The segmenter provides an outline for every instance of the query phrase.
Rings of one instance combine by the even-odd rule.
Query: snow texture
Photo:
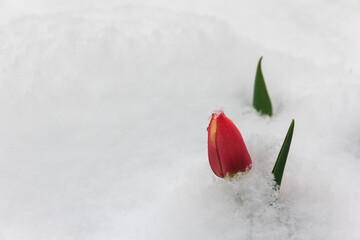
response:
[[[359,239],[360,211],[360,129],[359,125],[360,75],[360,1],[300,1],[266,0],[240,1],[201,0],[169,1],[162,0],[136,1],[35,0],[30,2],[16,0],[0,0],[0,240],[96,240],[189,239],[193,240],[288,239]],[[227,180],[217,178],[211,171],[207,156],[207,128],[211,114],[214,109],[222,109],[241,131],[253,161],[253,167],[250,173]],[[263,55],[263,71],[274,110],[273,118],[258,115],[251,106],[255,71],[259,57]],[[296,121],[293,139],[280,193],[276,195],[272,188],[271,170],[292,119]]]

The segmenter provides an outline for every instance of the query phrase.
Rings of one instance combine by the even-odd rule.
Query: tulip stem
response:
[[[288,131],[278,156],[276,162],[272,171],[276,184],[276,188],[280,190],[280,187],[284,171],[284,170],[290,147],[294,128],[294,120],[292,120],[291,124]]]

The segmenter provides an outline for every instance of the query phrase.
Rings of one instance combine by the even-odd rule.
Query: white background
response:
[[[360,89],[360,1],[216,1],[114,1],[52,0],[20,1],[0,0],[0,240],[130,239],[359,239],[360,159],[359,95]],[[239,175],[230,181],[216,178],[209,167],[207,155],[207,124],[214,109],[223,109],[241,131],[253,161],[253,168],[247,175]],[[296,122],[292,144],[280,194],[275,205],[270,173],[292,118]],[[263,71],[274,109],[274,116],[270,118],[258,115],[251,106],[254,79],[257,61],[263,55]]]

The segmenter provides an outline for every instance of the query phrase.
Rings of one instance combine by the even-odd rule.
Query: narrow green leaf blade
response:
[[[262,57],[261,57],[258,63],[258,65],[255,80],[254,90],[253,101],[253,105],[256,110],[262,114],[266,114],[267,115],[272,116],[272,106],[271,102],[266,86],[264,78],[262,72],[261,67]]]
[[[292,139],[294,127],[294,120],[292,120],[291,124],[287,133],[275,164],[273,169],[272,172],[274,176],[276,182],[278,186],[276,187],[280,188],[281,183],[288,155]]]

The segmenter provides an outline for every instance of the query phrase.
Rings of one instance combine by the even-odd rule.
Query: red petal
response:
[[[216,146],[218,157],[220,161],[221,168],[224,175],[233,175],[239,171],[244,172],[250,169],[252,162],[240,132],[231,120],[225,116],[222,112],[216,119],[217,123],[216,134]]]
[[[208,129],[208,152],[209,162],[212,169],[215,174],[219,177],[223,178],[224,176],[223,171],[222,173],[222,168],[217,148],[216,143],[217,123],[217,115],[213,113]]]

